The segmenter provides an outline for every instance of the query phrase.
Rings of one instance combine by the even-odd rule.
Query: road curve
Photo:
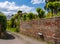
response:
[[[39,41],[33,38],[31,38],[27,36],[20,34],[15,33],[11,33],[7,32],[10,34],[14,36],[15,38],[14,39],[10,39],[4,40],[5,39],[0,39],[0,44],[47,44],[47,43],[43,41]]]

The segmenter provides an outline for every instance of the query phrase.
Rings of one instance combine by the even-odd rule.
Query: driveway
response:
[[[0,39],[0,44],[47,44],[47,43],[43,41],[39,41],[33,38],[20,34],[15,33],[11,33],[7,32],[10,34],[14,36],[16,38],[8,39]],[[11,35],[11,37],[12,37],[12,36]]]

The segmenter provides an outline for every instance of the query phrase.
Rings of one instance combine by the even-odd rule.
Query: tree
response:
[[[22,17],[22,11],[21,12],[20,10],[16,13],[21,16],[19,17]]]
[[[56,1],[54,2],[53,3],[54,9],[54,13],[58,14],[56,13],[60,12],[59,10],[60,8],[60,2]]]
[[[0,12],[0,24],[2,25],[1,29],[2,27],[2,32],[6,31],[7,23],[7,19],[5,15],[3,14],[5,13]]]
[[[24,22],[27,18],[26,19],[27,15],[26,17],[27,14],[24,14],[23,17]]]
[[[11,23],[11,28],[15,28],[16,26],[16,21],[15,21],[17,17],[17,14],[15,14],[11,16],[11,21],[10,19]]]
[[[36,9],[37,13],[41,13],[39,12],[43,9],[40,8],[38,8]]]
[[[46,0],[46,4],[45,9],[48,10],[49,13],[51,10],[52,14],[57,14],[60,10],[60,0]]]
[[[14,28],[15,24],[15,20],[12,16],[11,21],[11,27]]]
[[[22,11],[19,10],[17,13],[17,15],[16,13],[13,17],[12,15],[11,21],[11,25],[12,27],[16,27],[16,32],[19,32],[20,30],[20,21],[22,17]]]
[[[53,14],[54,7],[52,2],[50,2],[46,4],[45,9],[49,11],[50,13],[50,10]]]
[[[45,0],[46,3],[50,2],[59,1],[60,1],[60,0]]]
[[[41,8],[37,8],[36,10],[38,14],[39,18],[44,18],[45,14],[44,16],[45,12],[45,10],[44,12]]]
[[[7,20],[5,15],[1,12],[0,13],[0,38],[3,37],[2,33],[5,34],[7,25]]]
[[[17,27],[16,31],[19,32],[20,30],[20,22],[22,18],[22,11],[19,10],[17,13],[17,25],[16,29]]]
[[[29,13],[28,16],[28,17],[31,21],[34,17],[34,14],[33,13]]]

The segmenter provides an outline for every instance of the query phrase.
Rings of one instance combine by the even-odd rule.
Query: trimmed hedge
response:
[[[6,30],[7,25],[7,21],[6,16],[2,13],[0,13],[0,22],[1,28],[1,32],[5,32]]]

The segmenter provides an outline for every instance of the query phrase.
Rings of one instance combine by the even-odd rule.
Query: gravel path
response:
[[[16,38],[12,39],[0,39],[0,44],[47,44],[47,43],[43,41],[39,41],[33,38],[31,38],[27,36],[21,34],[13,33],[14,34],[10,33],[8,33],[14,36]]]

